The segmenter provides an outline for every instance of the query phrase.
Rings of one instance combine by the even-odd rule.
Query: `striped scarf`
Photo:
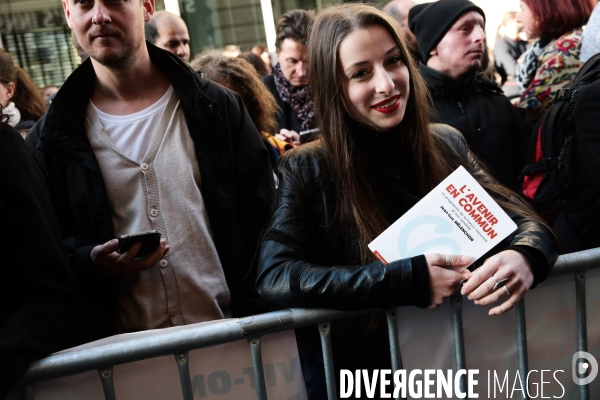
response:
[[[307,130],[315,127],[315,117],[314,104],[309,89],[308,85],[298,86],[293,86],[285,77],[282,71],[279,62],[273,69],[274,81],[278,92],[283,101],[290,105],[301,123],[302,129]]]

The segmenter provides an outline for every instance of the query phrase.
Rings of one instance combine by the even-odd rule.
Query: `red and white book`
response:
[[[438,253],[452,255],[466,255],[471,257],[474,262],[518,228],[515,223],[472,176],[461,166],[451,174],[399,219],[368,245],[369,247],[380,260],[386,264],[392,261],[424,254]]]

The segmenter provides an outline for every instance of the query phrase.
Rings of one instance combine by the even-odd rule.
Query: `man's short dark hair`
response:
[[[286,39],[290,39],[298,42],[304,45],[306,45],[311,27],[315,17],[314,11],[308,11],[300,9],[295,10],[292,10],[282,15],[278,22],[276,30],[276,40],[275,45],[278,51],[279,50],[282,42]]]
[[[151,19],[151,20],[145,23],[145,36],[146,40],[153,44],[155,44],[157,40],[158,36],[158,31],[156,21],[155,19]]]

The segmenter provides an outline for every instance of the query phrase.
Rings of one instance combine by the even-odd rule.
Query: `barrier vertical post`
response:
[[[390,344],[390,348],[392,368],[394,372],[402,368],[401,356],[400,353],[398,333],[397,328],[397,323],[396,310],[397,309],[393,308],[386,311],[388,334]]]
[[[457,370],[464,369],[466,370],[466,363],[462,317],[462,296],[459,288],[451,297],[450,301],[452,309],[453,326],[456,361],[456,366]],[[461,375],[459,386],[462,393],[467,393],[467,379],[466,375]]]
[[[250,347],[252,359],[255,375],[255,381],[257,397],[258,400],[267,400],[266,383],[265,385],[264,371],[262,359],[261,346],[261,337],[257,337],[253,338],[249,338],[248,341]]]
[[[338,397],[335,382],[335,370],[334,368],[330,336],[331,330],[331,323],[323,323],[319,325],[319,329],[321,340],[324,363],[326,382],[328,397],[329,400],[336,400]]]
[[[106,368],[97,370],[101,380],[105,398],[107,400],[116,400],[116,396],[115,391],[113,377],[113,367]]]
[[[575,273],[576,295],[577,325],[578,342],[577,345],[578,351],[587,351],[587,327],[586,304],[586,290],[585,286],[586,280],[586,271],[585,271]],[[589,400],[589,388],[587,384],[579,386],[581,400]]]
[[[390,348],[392,368],[393,372],[402,369],[402,365],[399,342],[397,322],[397,315],[396,308],[393,308],[386,311],[388,334],[390,344]],[[397,398],[402,400],[402,397]]]
[[[180,353],[176,353],[174,354],[177,364],[179,373],[182,392],[183,400],[193,400],[193,393],[190,375],[189,366],[189,352],[182,352]]]
[[[519,371],[522,378],[527,376],[529,371],[528,366],[528,357],[527,342],[526,325],[525,302],[524,296],[516,305],[517,331],[518,360],[519,362]],[[524,400],[529,400],[528,392],[526,389],[522,394],[521,398]]]

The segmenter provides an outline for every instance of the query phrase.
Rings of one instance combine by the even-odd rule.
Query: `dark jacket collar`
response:
[[[481,90],[499,93],[503,93],[500,88],[483,75],[477,74],[473,74],[468,77],[462,85],[459,85],[453,78],[427,66],[424,62],[419,62],[419,71],[425,80],[432,96],[443,96],[458,97],[471,94],[476,91],[481,91]]]
[[[91,61],[88,57],[69,77],[63,85],[53,101],[47,114],[37,147],[41,149],[51,149],[61,153],[66,157],[83,164],[98,171],[98,166],[85,132],[85,117],[88,104],[93,92],[96,81],[96,75]],[[212,101],[202,94],[202,89],[207,82],[188,65],[171,53],[160,49],[146,41],[151,61],[167,76],[180,100],[185,113],[201,120],[205,109],[204,104],[208,105],[209,112],[214,112],[216,107],[210,107]]]

